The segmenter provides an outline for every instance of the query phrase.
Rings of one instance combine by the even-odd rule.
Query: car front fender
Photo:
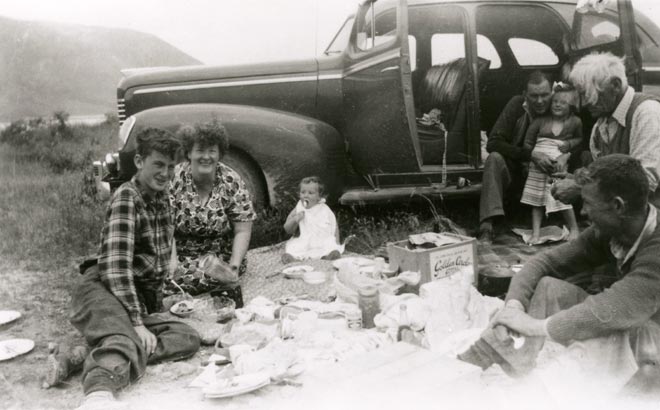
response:
[[[183,125],[192,125],[216,120],[227,129],[230,139],[230,150],[252,163],[263,178],[268,194],[269,204],[276,207],[284,201],[289,202],[298,198],[298,184],[304,176],[317,175],[323,179],[330,202],[336,200],[340,194],[343,187],[346,168],[344,141],[336,129],[326,123],[307,117],[276,110],[249,106],[222,104],[188,104],[155,108],[142,111],[134,115],[136,121],[126,142],[120,153],[120,178],[126,180],[135,173],[133,158],[135,151],[135,135],[141,130],[148,127],[156,127],[175,132]]]

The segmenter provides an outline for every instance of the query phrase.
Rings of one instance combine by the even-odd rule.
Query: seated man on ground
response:
[[[101,241],[97,259],[83,265],[84,271],[78,280],[72,293],[72,323],[84,336],[91,352],[87,349],[62,352],[48,359],[51,366],[46,382],[50,386],[62,381],[77,367],[83,367],[82,381],[85,399],[80,409],[118,409],[127,407],[113,397],[119,390],[144,375],[146,365],[163,361],[184,359],[196,354],[200,344],[199,335],[190,327],[180,322],[164,320],[153,314],[161,310],[163,280],[168,274],[174,232],[167,191],[174,170],[175,156],[180,144],[169,132],[148,127],[137,135],[137,148],[134,161],[138,170],[135,176],[116,190],[110,201],[101,235]]]
[[[660,227],[657,209],[648,202],[648,181],[644,169],[638,160],[626,155],[614,154],[595,160],[585,171],[578,173],[577,180],[582,189],[583,212],[593,223],[574,241],[549,250],[531,259],[513,279],[507,293],[505,305],[479,340],[465,352],[459,355],[460,359],[486,368],[497,362],[509,375],[524,375],[535,366],[536,357],[547,338],[563,344],[626,332],[624,348],[634,356],[640,369],[637,374],[648,374],[649,367],[653,371],[656,389],[660,384],[660,281]],[[573,274],[584,271],[591,271],[604,265],[615,273],[618,280],[601,293],[589,295],[582,289],[563,280]],[[522,348],[516,350],[510,332],[527,337]]]
[[[647,175],[651,196],[651,201],[656,207],[660,205],[660,191],[656,190],[660,176],[660,116],[660,103],[656,97],[642,93],[637,93],[628,84],[623,60],[610,53],[589,54],[580,59],[572,69],[569,78],[580,94],[582,102],[597,121],[593,126],[589,142],[589,150],[582,163],[588,163],[597,158],[614,153],[630,155],[640,161]],[[579,200],[580,190],[572,175],[563,173],[555,176],[565,178],[555,182],[551,192],[555,198],[565,203],[574,203]]]
[[[479,239],[489,244],[494,238],[493,223],[495,218],[504,216],[504,198],[506,194],[520,199],[526,177],[526,164],[531,160],[542,170],[548,173],[554,170],[554,164],[548,155],[538,152],[532,154],[523,147],[525,136],[531,122],[536,118],[547,114],[549,110],[552,94],[551,82],[547,75],[539,71],[535,71],[530,76],[522,95],[514,96],[507,104],[498,118],[490,133],[487,144],[487,150],[490,154],[485,161],[480,202],[480,218]]]

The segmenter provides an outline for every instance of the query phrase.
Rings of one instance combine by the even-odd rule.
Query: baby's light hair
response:
[[[316,176],[310,176],[302,179],[299,185],[299,189],[304,184],[315,183],[318,185],[319,189],[319,195],[324,198],[325,192],[325,186],[322,181],[320,177]]]

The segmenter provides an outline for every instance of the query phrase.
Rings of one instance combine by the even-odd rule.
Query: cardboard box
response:
[[[477,283],[477,246],[475,238],[449,233],[442,234],[460,239],[460,243],[449,244],[438,247],[428,248],[417,248],[411,249],[410,241],[406,240],[386,244],[390,267],[402,271],[419,271],[421,275],[421,284],[459,273],[473,275],[475,287]]]

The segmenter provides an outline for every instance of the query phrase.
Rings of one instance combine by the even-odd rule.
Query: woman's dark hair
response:
[[[599,158],[589,165],[586,171],[576,174],[577,182],[582,185],[594,182],[597,184],[599,193],[606,201],[618,196],[622,198],[626,203],[630,213],[639,212],[644,209],[648,201],[649,189],[648,179],[646,173],[639,160],[623,154],[611,154]]]
[[[136,135],[136,142],[137,144],[136,153],[142,157],[146,157],[155,151],[174,159],[181,145],[178,139],[170,132],[159,128],[150,127],[142,130]]]
[[[216,120],[201,124],[195,124],[194,126],[188,125],[183,126],[176,132],[182,143],[183,155],[187,158],[196,142],[202,148],[217,146],[219,150],[220,158],[224,157],[229,148],[229,135],[225,128]]]
[[[319,189],[319,195],[320,197],[324,197],[325,193],[325,187],[320,177],[316,176],[310,176],[302,179],[299,185],[300,188],[303,184],[315,183],[318,185]]]

